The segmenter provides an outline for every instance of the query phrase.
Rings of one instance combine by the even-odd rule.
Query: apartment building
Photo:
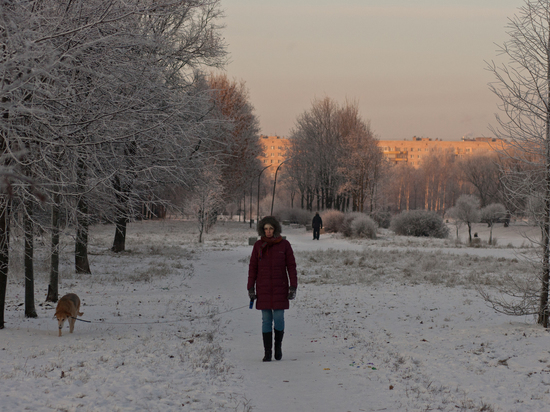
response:
[[[474,154],[478,154],[502,149],[506,143],[503,139],[484,137],[469,138],[463,137],[461,141],[446,141],[428,138],[422,138],[414,136],[412,139],[394,140],[379,140],[378,145],[384,156],[391,164],[406,163],[414,167],[419,167],[424,159],[431,154],[438,151],[451,151],[458,158]],[[264,153],[260,158],[264,167],[272,165],[275,166],[269,172],[273,176],[277,168],[286,158],[286,151],[291,143],[289,139],[279,136],[273,136],[261,135],[260,138]]]
[[[437,151],[450,151],[458,157],[462,157],[502,149],[506,142],[501,139],[484,137],[468,138],[463,137],[461,141],[444,141],[437,139],[433,140],[430,138],[420,138],[415,136],[410,140],[406,139],[402,140],[380,140],[378,144],[385,158],[392,163],[406,163],[415,167],[419,167],[424,159],[431,154]]]
[[[286,158],[286,151],[290,143],[289,139],[279,136],[274,136],[260,135],[260,142],[263,148],[264,152],[264,156],[261,156],[260,159],[265,167],[271,165],[275,166],[270,169],[271,175],[274,175],[278,165],[280,165]]]

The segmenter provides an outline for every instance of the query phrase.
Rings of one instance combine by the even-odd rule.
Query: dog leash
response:
[[[128,325],[151,324],[177,323],[179,322],[188,321],[221,315],[227,313],[246,308],[249,306],[247,305],[244,306],[230,309],[226,311],[208,315],[200,316],[192,318],[188,318],[176,320],[162,321],[138,322],[113,322],[97,321],[93,321],[71,317],[73,319],[83,322],[87,323],[120,325],[123,324]]]

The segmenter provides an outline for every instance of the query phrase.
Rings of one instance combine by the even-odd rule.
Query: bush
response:
[[[312,212],[304,209],[296,208],[282,208],[274,211],[274,216],[278,219],[281,224],[283,220],[284,221],[289,221],[292,223],[297,223],[303,225],[311,224],[311,221],[313,217]]]
[[[376,239],[377,226],[374,220],[367,215],[363,215],[354,219],[351,223],[351,231],[353,237]]]
[[[340,211],[336,210],[327,210],[320,215],[323,221],[323,226],[326,232],[337,232],[341,231],[342,225],[344,218],[344,213]]]
[[[371,214],[372,219],[374,220],[379,227],[388,229],[390,226],[392,216],[390,212],[388,211],[375,211],[375,212]]]
[[[341,225],[340,232],[346,237],[352,237],[352,234],[353,235],[351,226],[353,221],[358,218],[365,216],[363,213],[357,212],[351,212],[345,214]]]
[[[405,211],[394,217],[391,222],[390,227],[397,235],[413,236],[420,237],[429,237],[444,238],[448,237],[449,231],[442,218],[434,212],[422,210]]]

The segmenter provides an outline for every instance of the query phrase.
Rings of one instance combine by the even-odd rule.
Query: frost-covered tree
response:
[[[491,62],[487,67],[495,75],[495,81],[490,88],[500,100],[500,112],[496,117],[497,125],[493,130],[496,136],[508,140],[508,149],[504,153],[510,160],[503,172],[506,191],[509,195],[509,202],[513,204],[524,204],[527,197],[533,194],[539,194],[543,209],[538,221],[542,232],[540,261],[538,265],[540,284],[538,304],[531,293],[524,293],[516,307],[502,301],[501,309],[516,314],[538,314],[538,324],[548,327],[549,317],[548,299],[549,295],[550,265],[550,0],[526,0],[516,15],[511,18],[507,27],[509,39],[500,48],[500,53],[506,60],[501,63]],[[520,291],[511,293],[515,296],[522,296]],[[497,307],[500,303],[495,301]]]
[[[494,154],[474,154],[464,158],[458,163],[458,167],[462,180],[471,184],[474,188],[480,200],[481,207],[484,207],[491,203],[499,200],[501,191],[500,182],[500,171],[497,156]]]
[[[327,97],[321,100],[315,100],[310,109],[299,116],[290,137],[292,144],[287,152],[289,169],[287,173],[302,195],[302,206],[310,210],[314,208],[319,210],[332,208],[342,210],[348,208],[350,198],[353,203],[352,208],[357,211],[365,208],[366,201],[370,198],[369,209],[373,209],[377,185],[382,169],[382,162],[370,124],[359,116],[357,104],[348,102],[342,105]]]
[[[446,210],[446,216],[451,218],[452,219],[452,223],[455,227],[456,233],[456,240],[459,241],[459,229],[463,226],[464,222],[456,217],[454,217],[458,215],[458,211],[454,206]]]
[[[447,207],[453,204],[456,199],[455,194],[457,183],[455,154],[449,150],[438,150],[423,157],[417,176],[420,181],[415,183],[423,188],[417,192],[423,197],[424,203],[424,209],[431,210],[444,213]]]
[[[480,218],[480,203],[479,198],[473,195],[461,195],[458,199],[454,207],[450,208],[447,212],[449,216],[467,225],[468,226],[469,240],[470,244],[472,241],[472,234],[471,232],[472,224],[479,222]]]
[[[94,103],[87,112],[92,118],[85,129],[76,135],[94,143],[91,154],[86,148],[76,158],[86,158],[86,162],[77,163],[76,173],[77,189],[83,187],[77,182],[92,183],[95,190],[79,191],[75,256],[76,271],[88,271],[85,260],[85,251],[88,216],[92,213],[100,213],[103,219],[114,220],[116,227],[113,251],[124,250],[125,226],[137,213],[139,202],[159,203],[159,187],[169,184],[190,184],[194,175],[189,174],[191,153],[202,150],[208,146],[204,141],[215,136],[205,134],[199,123],[207,123],[208,108],[203,104],[196,104],[195,99],[205,100],[206,92],[197,93],[195,69],[202,65],[222,65],[225,53],[216,22],[220,15],[217,1],[202,0],[197,2],[180,1],[161,3],[116,3],[121,11],[129,15],[117,24],[89,33],[85,40],[91,45],[81,53],[83,57],[78,70],[83,81],[80,95],[86,95],[85,104]]]
[[[255,114],[244,81],[238,82],[234,80],[230,80],[226,74],[212,74],[208,80],[211,90],[212,98],[218,113],[223,121],[218,128],[217,135],[218,148],[221,162],[221,183],[223,187],[222,197],[228,202],[234,202],[238,203],[243,193],[257,176],[261,168],[259,157],[262,152],[262,148],[259,141],[259,122]]]
[[[419,171],[409,164],[407,163],[401,163],[391,167],[385,177],[383,187],[384,193],[393,211],[398,213],[417,208],[417,205],[415,199],[416,189],[419,179]]]
[[[338,188],[342,182],[341,175],[338,170],[342,143],[342,138],[339,128],[339,118],[340,106],[333,100],[327,97],[321,100],[314,100],[311,109],[305,112],[298,117],[290,138],[292,142],[288,155],[292,160],[287,163],[290,167],[294,179],[302,179],[302,185],[303,189],[302,196],[307,196],[308,200],[306,207],[312,211],[314,198],[317,199],[316,209],[339,208],[337,196]]]
[[[482,208],[480,212],[480,220],[488,224],[490,228],[490,232],[489,243],[491,246],[493,243],[493,239],[492,235],[494,224],[500,220],[505,218],[507,213],[505,206],[499,203],[492,203]]]
[[[209,94],[195,91],[196,70],[204,65],[219,66],[224,62],[225,52],[218,22],[221,16],[218,0],[134,1],[93,0],[87,1],[19,1],[3,2],[0,17],[0,70],[1,152],[2,182],[13,197],[24,199],[36,197],[36,185],[45,192],[52,211],[52,237],[51,300],[57,300],[57,252],[60,221],[71,222],[76,227],[75,246],[75,271],[90,272],[87,256],[88,227],[93,217],[119,222],[133,217],[136,203],[157,196],[161,185],[191,184],[203,158],[210,156],[208,140],[214,137],[209,128]],[[0,236],[0,248],[9,245],[9,200],[7,196],[2,205]],[[8,253],[1,253],[0,272],[7,267]],[[0,274],[0,295],[5,296],[6,277]],[[13,185],[19,179],[23,184]]]
[[[201,178],[197,180],[196,184],[193,188],[186,206],[187,211],[197,218],[199,234],[198,242],[203,243],[203,234],[208,232],[209,228],[216,222],[218,214],[222,211],[223,201],[223,188],[221,184],[221,171],[216,166],[208,165],[202,170]]]
[[[342,138],[342,150],[339,171],[342,175],[342,183],[339,189],[340,193],[350,193],[354,211],[373,213],[375,206],[375,193],[379,179],[383,169],[383,157],[377,145],[378,140],[371,129],[370,122],[366,122],[360,117],[357,103],[347,103],[342,108],[339,115],[340,131]],[[365,204],[369,198],[369,204]]]
[[[0,234],[2,261],[0,265],[0,285],[2,318],[0,322],[0,328],[3,328],[3,311],[7,279],[9,235],[11,228],[10,204],[13,197],[19,197],[20,210],[24,216],[25,246],[25,315],[35,318],[32,251],[34,188],[40,178],[37,162],[44,156],[40,151],[33,152],[38,148],[44,148],[49,134],[42,135],[36,132],[39,126],[32,120],[46,115],[42,103],[53,81],[51,73],[56,63],[55,53],[47,41],[42,41],[44,34],[41,29],[44,23],[41,17],[48,6],[34,2],[2,2],[0,17],[0,71],[2,75],[0,82],[0,104],[1,118],[0,125],[2,176],[3,188],[8,190],[2,194],[2,214]]]

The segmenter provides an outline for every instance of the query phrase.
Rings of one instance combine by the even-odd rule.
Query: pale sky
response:
[[[226,26],[224,33],[231,61],[225,71],[230,78],[245,82],[261,126],[261,133],[288,137],[299,115],[310,109],[313,101],[327,96],[342,104],[346,99],[357,102],[363,119],[371,122],[371,127],[379,138],[385,140],[400,140],[414,136],[458,141],[464,136],[493,136],[487,126],[493,124],[498,101],[487,86],[494,78],[486,69],[486,62],[497,59],[497,46],[508,39],[505,25],[523,4],[520,0],[222,0]]]

